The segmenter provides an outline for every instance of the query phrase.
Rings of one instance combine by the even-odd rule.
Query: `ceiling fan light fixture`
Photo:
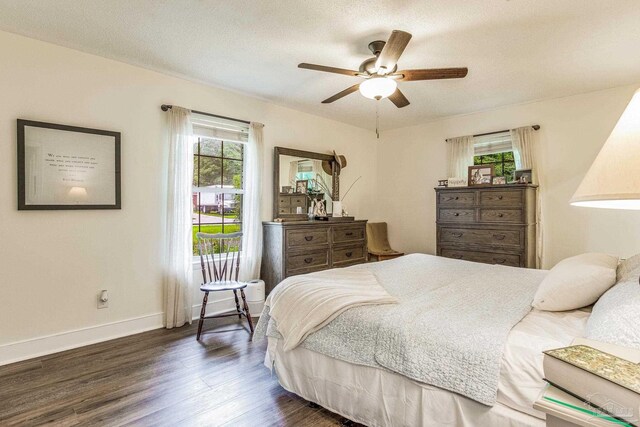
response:
[[[366,80],[359,85],[359,92],[365,97],[372,99],[380,99],[387,98],[395,92],[397,88],[397,83],[395,80],[385,77],[373,77]]]

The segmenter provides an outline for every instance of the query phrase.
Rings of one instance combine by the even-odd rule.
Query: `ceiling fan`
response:
[[[368,47],[375,56],[364,61],[360,66],[358,71],[333,67],[305,63],[301,63],[297,66],[300,68],[365,78],[363,82],[354,85],[326,99],[321,103],[330,103],[359,90],[362,95],[368,98],[377,100],[388,98],[399,108],[409,105],[409,101],[397,86],[397,82],[408,81],[462,78],[468,74],[468,68],[413,69],[397,71],[397,62],[411,38],[411,34],[403,31],[393,30],[387,42],[379,40],[371,42]]]

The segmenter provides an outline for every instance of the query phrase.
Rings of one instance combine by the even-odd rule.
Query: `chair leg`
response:
[[[241,319],[242,317],[241,315],[242,313],[239,302],[239,299],[237,294],[237,290],[233,290],[236,305],[236,309],[238,313],[238,318]]]
[[[201,309],[199,323],[197,333],[197,340],[199,340],[201,335],[204,319],[206,310],[206,306],[208,301],[208,292],[205,292],[204,295],[202,304]]]
[[[240,291],[243,302],[244,309],[245,315],[247,318],[249,325],[251,333],[251,335],[253,335],[254,329],[253,323],[249,309],[246,299],[245,294],[243,289],[240,290]]]

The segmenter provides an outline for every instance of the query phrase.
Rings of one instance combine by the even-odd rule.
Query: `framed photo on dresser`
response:
[[[468,186],[483,186],[492,184],[492,178],[494,174],[494,164],[487,164],[485,165],[477,165],[468,167]]]
[[[506,178],[507,177],[501,176],[494,176],[492,179],[492,185],[504,185],[507,183]]]
[[[87,209],[121,209],[120,145],[121,134],[117,132],[18,119],[17,124],[18,194],[18,210],[64,210]]]

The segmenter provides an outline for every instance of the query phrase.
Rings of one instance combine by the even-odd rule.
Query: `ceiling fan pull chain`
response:
[[[379,108],[380,100],[376,100],[376,131],[377,139],[379,139]]]

